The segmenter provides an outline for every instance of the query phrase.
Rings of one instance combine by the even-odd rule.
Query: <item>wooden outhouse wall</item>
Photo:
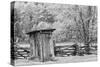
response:
[[[46,34],[42,33],[38,33],[33,36],[32,34],[31,39],[31,41],[30,39],[32,53],[32,57],[38,57],[40,60],[41,61],[49,60],[51,57],[54,57],[54,49],[52,39],[50,36],[50,34],[44,33]]]
[[[36,51],[35,46],[35,42],[33,34],[30,39],[30,43],[31,47],[30,46],[31,52],[31,57],[35,57],[35,53]]]
[[[48,30],[50,31],[46,30],[47,31],[43,30],[45,31],[37,31],[33,33],[30,33],[30,40],[32,53],[31,57],[35,57],[39,58],[40,61],[45,61],[50,60],[53,56],[54,58],[54,45],[51,35],[52,35],[52,31]]]

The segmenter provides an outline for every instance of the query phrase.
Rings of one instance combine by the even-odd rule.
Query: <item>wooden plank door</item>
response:
[[[48,38],[48,34],[41,34],[40,38],[39,42],[40,40],[40,60],[44,62],[44,61],[49,60],[51,52],[50,54],[50,43]]]

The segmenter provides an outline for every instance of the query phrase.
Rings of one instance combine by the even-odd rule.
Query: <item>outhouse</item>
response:
[[[32,56],[30,57],[36,57],[41,61],[43,62],[46,61],[50,60],[53,56],[54,58],[54,45],[55,45],[54,41],[51,36],[52,36],[52,32],[56,29],[45,29],[41,30],[37,30],[26,33],[30,36],[31,49],[32,51]]]

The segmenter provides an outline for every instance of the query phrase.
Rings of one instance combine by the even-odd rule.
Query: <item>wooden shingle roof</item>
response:
[[[26,33],[27,34],[33,34],[41,32],[41,33],[46,32],[52,32],[56,29],[44,29],[40,30],[36,30]]]

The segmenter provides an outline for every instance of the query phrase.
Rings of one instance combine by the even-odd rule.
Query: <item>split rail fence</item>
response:
[[[82,56],[86,55],[85,48],[87,46],[81,46],[81,47],[73,45],[69,46],[71,45],[66,45],[68,46],[55,46],[54,49],[55,56],[58,57],[72,56],[76,56],[77,55]],[[17,46],[14,47],[14,55],[15,59],[26,59],[31,56],[31,52],[32,52],[30,49],[29,45],[25,47]],[[90,49],[90,54],[97,54],[97,46],[91,46]]]

